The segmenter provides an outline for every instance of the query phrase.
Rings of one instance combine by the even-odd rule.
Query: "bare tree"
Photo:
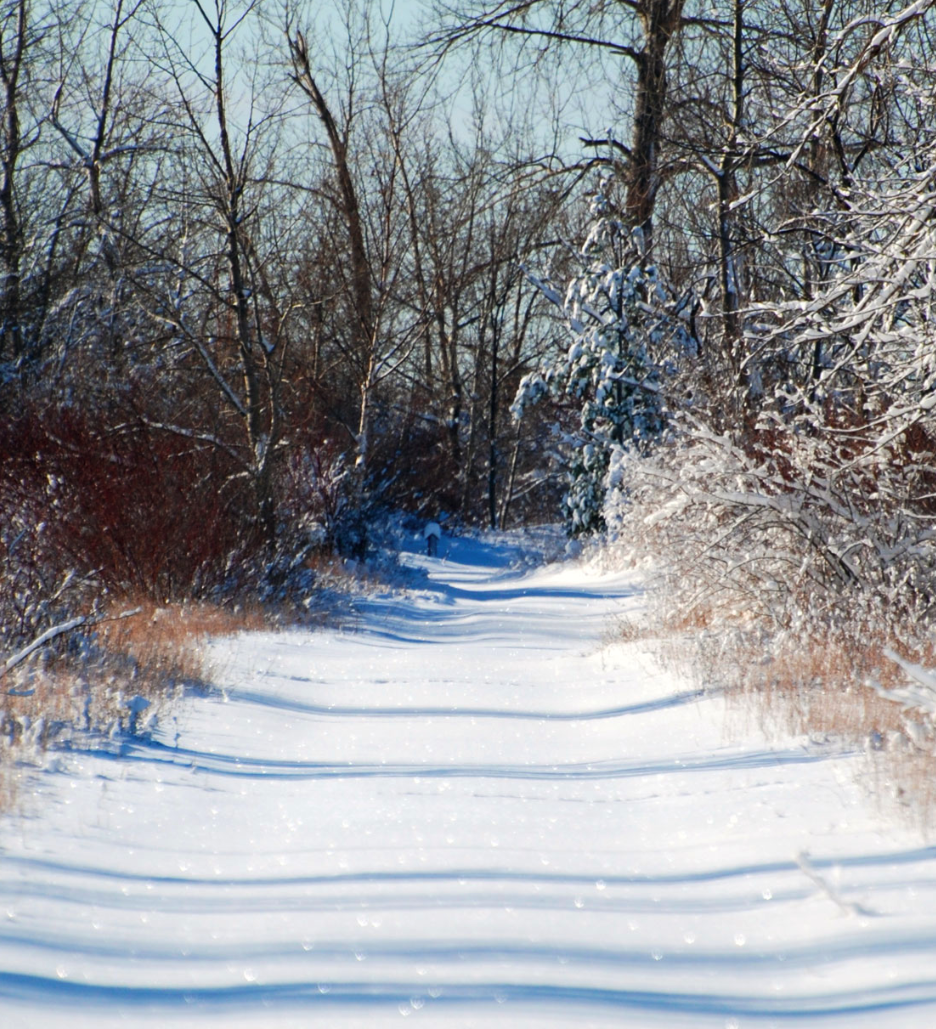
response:
[[[362,60],[370,62],[371,68],[358,64],[348,82],[343,121],[340,125],[318,82],[304,32],[287,26],[294,81],[309,101],[326,137],[337,188],[332,196],[346,238],[346,252],[338,259],[349,266],[348,294],[352,331],[350,348],[358,368],[357,379],[360,400],[358,422],[354,435],[356,450],[355,474],[361,490],[366,488],[377,396],[383,384],[407,362],[417,339],[413,326],[396,322],[392,311],[393,283],[399,271],[397,245],[400,181],[397,161],[380,168],[378,154],[372,156],[376,186],[365,207],[359,197],[351,145],[357,99],[354,74],[373,72],[376,79],[375,90],[387,90],[386,58],[388,43],[377,44],[372,35],[370,23],[365,19],[359,27],[347,26],[350,35],[359,30]]]
[[[632,68],[629,138],[624,133],[583,138],[584,146],[598,149],[617,165],[626,183],[625,207],[628,223],[641,233],[647,260],[652,260],[654,241],[654,212],[663,174],[668,81],[667,64],[670,45],[687,23],[699,21],[684,14],[685,0],[622,0],[594,5],[566,4],[552,0],[535,0],[531,3],[467,3],[438,13],[445,27],[431,34],[431,41],[441,54],[471,40],[495,36],[515,43],[522,50],[526,47],[590,53],[598,58],[625,62]]]
[[[225,416],[213,425],[162,423],[164,429],[221,446],[237,459],[252,486],[257,520],[269,554],[275,553],[277,530],[273,464],[283,436],[283,408],[279,398],[286,338],[282,332],[287,304],[275,292],[258,243],[263,235],[263,221],[276,205],[266,202],[274,177],[268,165],[276,148],[274,139],[280,121],[278,108],[259,110],[256,83],[249,83],[247,95],[238,101],[234,126],[230,63],[234,37],[256,10],[256,2],[235,3],[217,0],[211,6],[195,1],[201,37],[207,39],[206,54],[193,53],[177,26],[165,25],[157,7],[150,12],[157,33],[153,57],[175,99],[178,115],[163,122],[175,146],[175,173],[153,191],[170,229],[146,244],[158,261],[156,276],[138,281],[152,319],[165,330],[167,345],[192,356],[215,388]],[[232,417],[241,437],[231,437],[223,427]],[[265,240],[272,241],[276,233],[267,231]]]
[[[0,157],[0,217],[2,221],[2,238],[0,252],[5,274],[2,290],[2,326],[0,330],[0,360],[7,354],[14,361],[18,360],[23,350],[20,302],[20,282],[23,242],[16,192],[17,165],[28,140],[24,140],[21,124],[21,109],[24,69],[30,31],[27,0],[20,0],[15,4],[6,6],[0,24],[0,78],[3,90],[2,133],[2,153]]]

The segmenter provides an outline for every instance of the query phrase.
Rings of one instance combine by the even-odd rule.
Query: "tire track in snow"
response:
[[[512,547],[452,540],[447,562],[409,558],[430,573],[425,590],[363,602],[353,632],[262,634],[221,645],[224,696],[195,696],[151,739],[97,740],[35,773],[37,812],[0,821],[0,1024],[5,1029],[105,1029],[111,1025],[224,1027],[397,1025],[404,1013],[429,1026],[704,1027],[784,1025],[921,1029],[936,1022],[936,850],[897,830],[884,832],[851,779],[859,754],[791,739],[772,744],[754,730],[726,742],[721,699],[694,691],[625,647],[605,659],[594,654],[607,618],[641,601],[627,576],[599,575],[574,566],[521,571],[503,569]],[[806,849],[828,892],[805,874],[796,856]]]

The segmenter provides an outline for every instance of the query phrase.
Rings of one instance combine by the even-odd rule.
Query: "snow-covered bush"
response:
[[[665,556],[678,607],[688,614],[714,608],[783,632],[828,633],[845,624],[876,625],[883,635],[901,621],[925,627],[936,613],[936,219],[936,150],[931,143],[927,151],[851,183],[848,212],[829,214],[825,279],[808,300],[789,300],[755,309],[748,344],[770,374],[762,378],[768,388],[747,419],[727,430],[719,426],[717,400],[674,415],[674,441],[634,470],[632,454],[617,452],[611,478],[628,484],[628,493],[613,493],[604,516],[613,529],[625,522],[631,539],[638,525],[655,552]]]
[[[681,609],[686,613],[714,609],[747,620],[758,617],[774,628],[791,629],[801,618],[823,618],[825,625],[853,609],[859,595],[915,618],[929,617],[936,570],[932,520],[925,512],[902,509],[894,494],[905,493],[897,454],[880,455],[892,468],[877,480],[858,464],[830,467],[822,440],[785,433],[753,433],[743,445],[697,424],[635,469],[632,454],[616,452],[610,479],[628,483],[627,492],[613,491],[604,512],[610,528],[621,539],[648,544],[653,552],[665,557]]]

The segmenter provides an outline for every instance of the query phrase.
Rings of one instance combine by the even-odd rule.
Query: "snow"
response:
[[[428,573],[421,587],[371,596],[340,629],[251,634],[213,644],[219,692],[186,698],[150,738],[129,736],[59,753],[33,774],[23,809],[0,820],[0,1024],[6,1029],[289,1026],[700,1027],[758,1026],[921,1027],[936,1024],[936,852],[914,828],[887,820],[860,782],[865,758],[833,744],[766,736],[716,694],[702,695],[637,644],[601,645],[614,617],[639,614],[643,601],[638,577],[581,562],[532,566],[514,537],[479,540],[447,538],[439,560],[408,553],[405,562]]]

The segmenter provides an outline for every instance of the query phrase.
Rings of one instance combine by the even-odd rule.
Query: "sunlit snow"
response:
[[[916,829],[887,819],[860,781],[864,756],[799,738],[767,738],[716,695],[702,695],[635,644],[602,645],[614,617],[640,611],[641,591],[633,574],[600,572],[577,562],[530,568],[515,539],[482,541],[445,538],[438,559],[423,557],[424,540],[414,540],[406,563],[430,570],[422,587],[373,595],[338,629],[248,635],[215,644],[218,692],[184,699],[150,738],[129,736],[61,754],[33,776],[20,811],[0,819],[0,1023],[4,1029],[131,1026],[290,1026],[707,1027],[750,1026],[923,1027],[936,1024],[936,853]]]

